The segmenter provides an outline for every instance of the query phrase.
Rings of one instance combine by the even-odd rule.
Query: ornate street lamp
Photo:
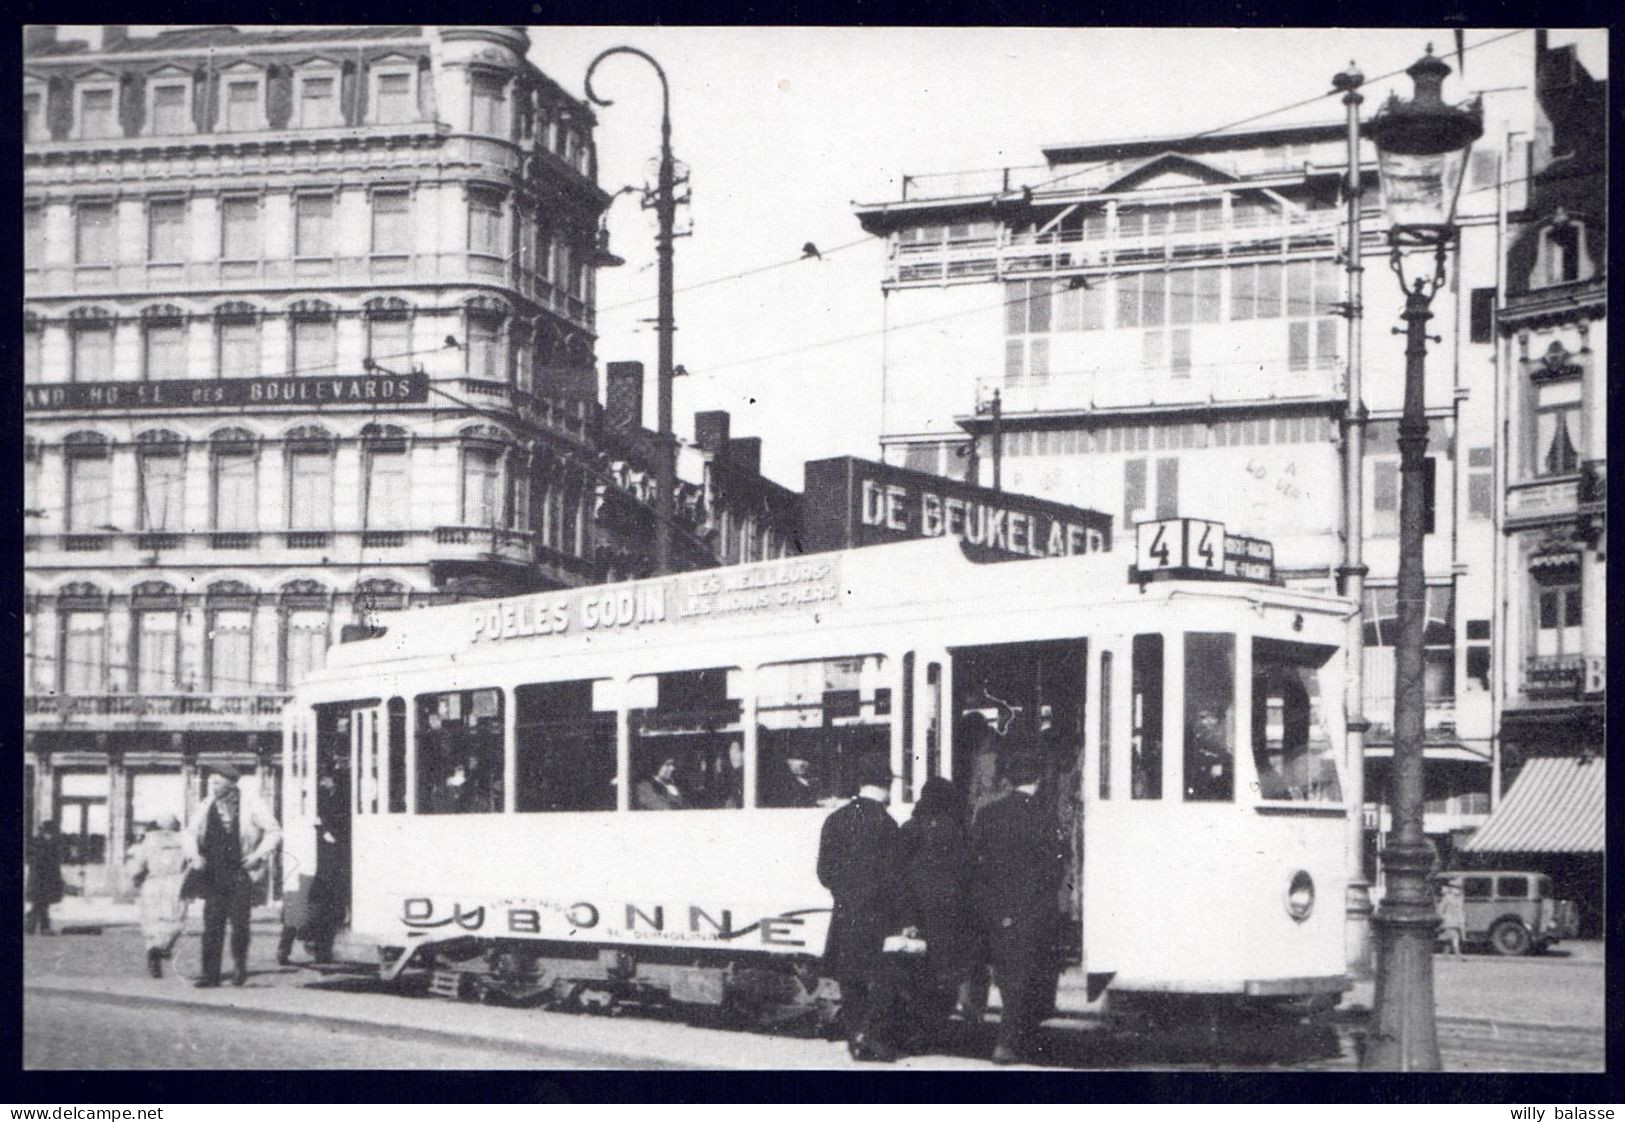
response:
[[[1405,292],[1406,354],[1404,405],[1398,439],[1401,477],[1395,703],[1390,800],[1393,830],[1381,856],[1387,888],[1375,915],[1377,958],[1374,1029],[1363,1064],[1374,1070],[1439,1070],[1440,1062],[1435,1025],[1432,953],[1438,923],[1430,881],[1436,854],[1424,831],[1424,756],[1423,632],[1425,615],[1423,474],[1428,432],[1424,403],[1425,326],[1433,297],[1445,282],[1446,252],[1457,236],[1454,213],[1468,150],[1483,131],[1481,104],[1464,109],[1443,104],[1441,85],[1451,68],[1432,54],[1432,46],[1409,70],[1415,93],[1408,103],[1392,96],[1366,128],[1378,154],[1378,169],[1389,226],[1391,265]],[[1433,249],[1432,274],[1406,281],[1406,249]]]
[[[614,102],[595,93],[592,78],[599,64],[612,55],[627,54],[640,58],[654,69],[662,86],[661,149],[654,205],[657,217],[658,300],[656,329],[658,338],[657,407],[657,487],[655,528],[656,570],[663,575],[672,571],[672,524],[674,520],[675,448],[672,432],[673,334],[675,329],[673,306],[673,252],[676,203],[676,170],[671,148],[670,88],[662,66],[643,50],[621,45],[600,52],[589,64],[583,86],[591,102],[608,108]],[[600,246],[607,255],[607,241]]]

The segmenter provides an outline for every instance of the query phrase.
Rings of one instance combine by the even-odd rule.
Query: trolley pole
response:
[[[675,466],[672,410],[674,309],[673,251],[676,203],[674,162],[671,149],[671,137],[669,83],[661,66],[646,52],[626,45],[604,50],[589,63],[584,84],[588,99],[606,108],[614,103],[597,96],[592,89],[592,74],[606,57],[619,53],[635,55],[652,65],[662,85],[661,152],[654,208],[657,216],[658,302],[656,330],[658,337],[657,380],[657,438],[656,459],[657,489],[654,533],[657,575],[672,572],[672,527],[674,516]]]
[[[1357,605],[1347,627],[1345,692],[1346,732],[1346,804],[1350,809],[1346,846],[1347,867],[1345,941],[1347,970],[1355,978],[1371,976],[1370,920],[1373,906],[1365,870],[1365,735],[1370,727],[1364,713],[1363,638],[1364,582],[1368,570],[1363,561],[1363,447],[1368,413],[1362,397],[1362,285],[1363,275],[1361,217],[1363,186],[1360,159],[1359,89],[1365,78],[1352,61],[1348,70],[1333,76],[1333,87],[1344,92],[1343,102],[1347,107],[1347,175],[1344,187],[1347,211],[1346,282],[1347,355],[1346,400],[1342,423],[1344,489],[1343,512],[1343,562],[1339,570],[1340,594]]]

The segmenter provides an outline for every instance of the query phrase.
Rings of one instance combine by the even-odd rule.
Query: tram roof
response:
[[[352,667],[476,654],[543,653],[536,645],[582,640],[627,646],[652,640],[650,628],[666,633],[663,641],[682,636],[744,639],[803,627],[864,622],[912,605],[998,605],[1003,609],[1144,604],[1178,596],[1270,602],[1300,610],[1345,615],[1353,608],[1347,600],[1303,590],[1237,581],[1166,581],[1141,587],[1130,580],[1127,554],[1109,552],[984,563],[967,557],[955,539],[942,538],[880,545],[619,582],[402,611],[382,618],[383,635],[336,646],[313,681]]]

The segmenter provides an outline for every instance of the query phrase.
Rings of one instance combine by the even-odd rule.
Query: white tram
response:
[[[1073,875],[1059,898],[1072,960],[1114,995],[1198,994],[1277,999],[1342,993],[1344,977],[1343,657],[1348,601],[1263,584],[1229,581],[1131,582],[1121,554],[974,564],[950,539],[891,545],[391,615],[381,635],[339,646],[299,691],[285,732],[287,891],[307,892],[312,872],[349,887],[351,936],[376,942],[389,974],[429,967],[437,990],[612,1003],[616,1000],[825,1008],[837,991],[817,973],[831,901],[814,874],[820,827],[867,753],[888,753],[895,776],[891,812],[902,822],[927,776],[969,777],[976,738],[1043,751],[1060,819],[1072,833]],[[332,840],[317,849],[318,814]]]

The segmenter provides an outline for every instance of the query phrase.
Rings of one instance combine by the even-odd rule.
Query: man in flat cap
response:
[[[202,989],[221,985],[221,960],[226,924],[231,923],[231,949],[234,962],[233,985],[246,983],[251,909],[256,883],[262,883],[281,838],[281,828],[260,799],[238,788],[240,773],[229,763],[207,764],[209,793],[185,838],[191,866],[201,874],[204,905],[204,928],[202,944],[202,975],[195,984]]]

